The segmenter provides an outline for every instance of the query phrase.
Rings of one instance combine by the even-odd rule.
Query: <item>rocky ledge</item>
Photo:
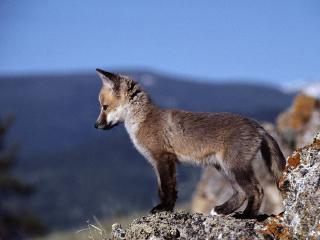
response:
[[[134,220],[127,229],[123,229],[119,224],[112,225],[112,239],[184,239],[320,239],[320,133],[318,133],[314,139],[313,143],[295,151],[288,159],[284,175],[280,183],[281,192],[284,200],[284,205],[285,211],[280,215],[270,217],[263,221],[237,219],[230,216],[208,216],[196,213],[193,214],[181,212],[164,212],[147,216]]]

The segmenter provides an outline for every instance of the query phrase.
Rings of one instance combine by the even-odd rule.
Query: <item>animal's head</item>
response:
[[[132,80],[124,76],[118,75],[98,69],[96,69],[98,75],[102,81],[102,87],[99,94],[100,112],[99,116],[95,124],[95,128],[106,130],[110,129],[120,123],[124,122],[127,116],[128,111],[128,107],[131,100],[141,92],[139,85]]]

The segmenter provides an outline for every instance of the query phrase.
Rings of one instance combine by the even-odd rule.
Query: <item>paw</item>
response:
[[[229,214],[229,212],[227,208],[223,205],[220,205],[215,207],[210,211],[216,214],[217,215],[225,215]]]
[[[173,206],[166,204],[161,203],[159,204],[153,208],[151,209],[150,213],[154,214],[155,213],[165,211],[173,211]]]
[[[210,212],[211,217],[212,216],[217,216],[222,214],[217,213],[215,210],[215,208],[213,208]]]

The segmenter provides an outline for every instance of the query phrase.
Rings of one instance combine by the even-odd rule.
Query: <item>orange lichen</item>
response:
[[[279,180],[278,185],[278,186],[281,191],[283,197],[285,197],[289,186],[288,187],[289,182],[287,178],[287,175],[290,170],[290,169],[294,169],[299,165],[301,160],[300,158],[300,154],[302,150],[303,149],[297,149],[292,155],[287,158],[287,163],[282,176]]]
[[[288,157],[287,163],[287,167],[296,168],[300,163],[300,153],[296,152],[294,154]]]
[[[318,224],[316,228],[316,232],[313,232],[313,233],[310,238],[310,239],[314,240],[318,240],[318,238],[320,231],[320,224]]]
[[[305,95],[301,94],[303,95],[298,95],[294,101],[293,106],[291,123],[293,128],[296,129],[301,129],[309,120],[314,110],[317,105],[317,99],[313,97]]]
[[[280,115],[277,120],[277,128],[280,132],[284,132],[289,129],[293,130],[295,132],[301,130],[310,119],[314,111],[318,106],[318,101],[316,98],[302,94],[296,97],[293,104],[291,109],[288,111],[281,114]]]
[[[288,227],[281,223],[275,219],[272,219],[272,220],[268,222],[265,229],[261,231],[261,233],[267,236],[270,236],[276,239],[284,240],[288,240],[292,239],[292,235],[291,235],[289,230]]]
[[[308,147],[310,147],[316,150],[320,150],[320,140],[316,140]]]

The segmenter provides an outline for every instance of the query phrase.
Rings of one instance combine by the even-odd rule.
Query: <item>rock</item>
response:
[[[294,149],[297,147],[301,147],[305,145],[310,141],[310,137],[317,131],[319,130],[320,124],[320,104],[319,99],[302,93],[296,97],[291,107],[279,115],[276,126],[278,132],[282,140],[284,145],[289,145]]]
[[[258,237],[260,233],[256,233],[254,229],[256,220],[247,220],[245,221],[227,216],[207,216],[198,213],[192,214],[178,211],[180,212],[162,212],[139,219],[134,220],[126,231],[126,239],[182,239],[217,239],[236,238],[245,238]],[[242,230],[246,228],[246,232]]]
[[[112,225],[112,230],[111,234],[113,237],[113,239],[125,239],[126,232],[125,231],[120,224],[116,223]]]
[[[284,201],[285,211],[282,218],[277,222],[289,229],[290,234],[300,239],[310,238],[313,239],[320,239],[320,140],[319,138],[320,134],[318,133],[312,144],[296,151],[291,157],[289,157],[284,176],[280,184]]]
[[[315,133],[320,130],[320,109],[316,109],[311,115],[309,120],[304,127],[298,134],[297,132],[295,143],[296,147],[300,148],[304,146],[313,138]]]
[[[293,155],[289,157],[283,177],[280,183],[281,192],[284,200],[284,213],[269,218],[261,222],[251,219],[237,219],[231,216],[208,216],[200,213],[170,212],[163,212],[147,216],[134,220],[126,230],[123,229],[118,225],[113,226],[112,235],[112,239],[181,239],[181,240],[188,239],[320,239],[320,210],[319,206],[320,202],[320,133],[318,133],[314,139],[313,143],[301,149],[298,149]],[[117,237],[119,232],[125,233],[122,238]]]

